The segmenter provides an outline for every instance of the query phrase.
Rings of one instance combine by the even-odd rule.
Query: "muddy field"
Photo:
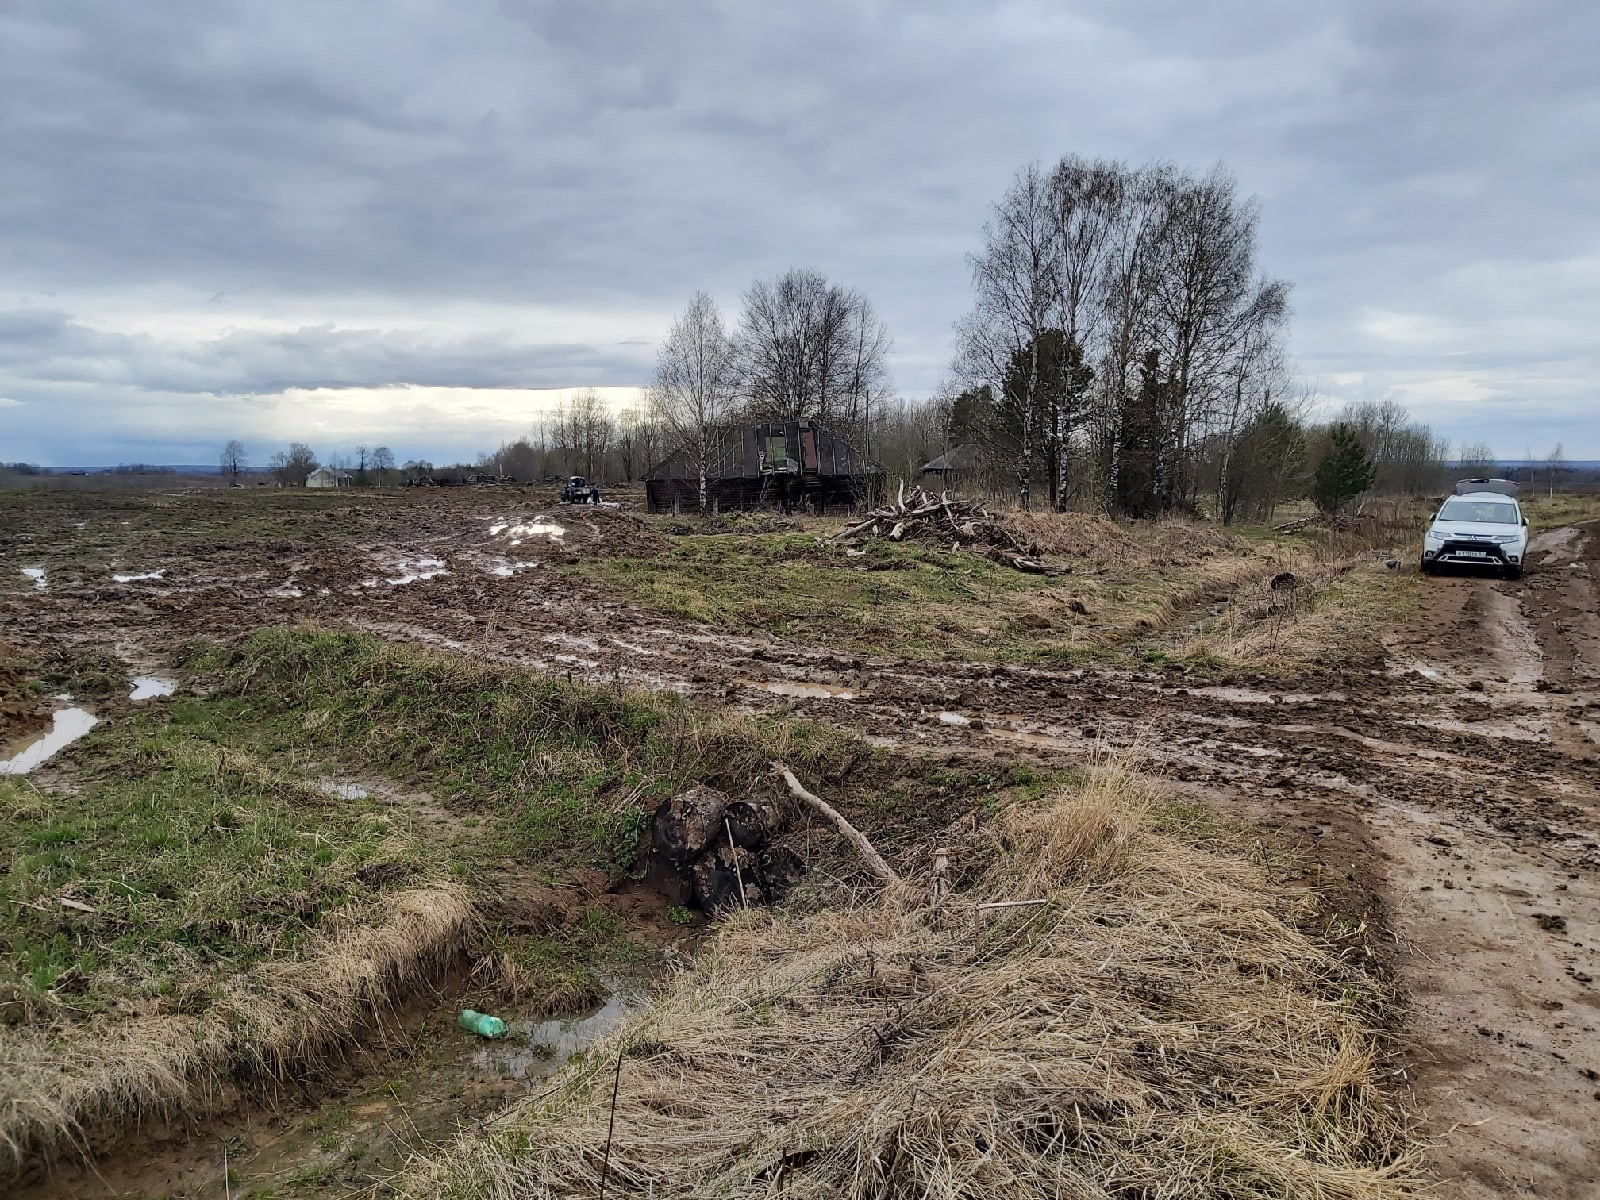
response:
[[[36,495],[0,498],[0,732],[14,754],[70,702],[112,723],[132,710],[128,678],[169,674],[186,644],[234,639],[259,627],[311,622],[596,683],[674,692],[708,708],[758,716],[797,714],[906,757],[1069,770],[1113,749],[1130,749],[1177,790],[1240,815],[1302,852],[1301,877],[1325,896],[1321,934],[1392,982],[1390,1085],[1415,1097],[1432,1164],[1450,1196],[1591,1197],[1600,1185],[1600,526],[1567,525],[1539,534],[1525,579],[1417,578],[1409,550],[1347,549],[1341,562],[1314,560],[1292,544],[1213,542],[1205,532],[1166,531],[1158,555],[1086,564],[1059,582],[974,573],[948,594],[949,562],[909,558],[874,571],[812,546],[827,527],[785,523],[711,535],[643,519],[633,509],[559,509],[548,495],[510,491],[435,495]],[[407,1127],[362,1078],[298,1108],[292,1095],[234,1145],[272,1179],[341,1145],[327,1113],[386,1127],[399,1148],[449,1131]],[[165,1144],[108,1167],[111,1191],[153,1196],[215,1185],[214,1154]],[[765,538],[769,565],[743,585],[753,594],[836,590],[839,613],[788,611],[778,599],[755,613],[705,607],[731,562],[750,538]],[[654,559],[690,581],[687,600],[636,580]],[[467,1074],[422,1086],[426,1108],[463,1087],[508,1094]],[[37,1194],[100,1194],[90,1171],[38,1184]],[[1272,586],[1289,565],[1316,595],[1288,598]],[[70,751],[36,778],[71,786]],[[399,1028],[432,1029],[431,1044],[449,1033],[438,1011]],[[1337,622],[1343,603],[1369,636],[1352,643]],[[1219,653],[1222,626],[1249,652]],[[657,948],[673,941],[671,926],[658,921]],[[285,1167],[283,1140],[304,1146]]]

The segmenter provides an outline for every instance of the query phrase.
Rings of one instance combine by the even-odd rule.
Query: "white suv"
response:
[[[1470,479],[1457,482],[1455,495],[1445,501],[1425,534],[1420,567],[1426,575],[1445,565],[1493,566],[1499,568],[1507,578],[1516,579],[1522,576],[1528,541],[1527,523],[1516,500],[1518,484],[1500,479]]]

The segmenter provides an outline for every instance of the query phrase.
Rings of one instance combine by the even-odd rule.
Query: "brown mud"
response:
[[[303,619],[352,625],[390,637],[604,681],[675,690],[746,711],[794,710],[898,748],[1061,765],[1129,746],[1176,786],[1245,815],[1305,850],[1308,879],[1323,890],[1325,932],[1382,961],[1404,1002],[1394,1033],[1396,1083],[1414,1093],[1445,1196],[1600,1196],[1600,529],[1572,525],[1540,536],[1522,582],[1464,575],[1427,578],[1423,610],[1389,637],[1386,661],[1282,680],[1267,671],[1199,682],[1174,669],[1051,668],[879,656],[666,619],[548,569],[562,554],[637,552],[659,537],[623,511],[564,513],[516,493],[441,497],[432,505],[360,499],[304,509],[294,535],[251,536],[240,501],[237,519],[172,530],[146,501],[51,501],[27,543],[0,541],[0,635],[31,649],[115,644],[158,656],[185,640]],[[16,571],[24,556],[50,569],[47,592]],[[110,575],[159,571],[162,577],[117,584]],[[561,539],[527,527],[562,524]]]

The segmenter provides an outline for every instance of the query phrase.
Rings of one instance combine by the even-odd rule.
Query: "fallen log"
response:
[[[774,761],[773,766],[786,782],[791,794],[809,805],[826,818],[846,840],[850,842],[862,856],[875,875],[887,885],[898,885],[901,881],[897,874],[878,853],[867,839],[836,810],[819,797],[805,788],[786,765]]]
[[[991,560],[1004,563],[1021,572],[1036,574],[1052,577],[1058,577],[1072,574],[1072,567],[1052,564],[1017,553],[996,549],[989,550],[987,555]]]

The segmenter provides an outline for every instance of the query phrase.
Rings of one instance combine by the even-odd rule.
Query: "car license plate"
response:
[[[1464,550],[1456,552],[1464,557],[1483,558],[1489,557],[1487,552],[1474,550]]]

